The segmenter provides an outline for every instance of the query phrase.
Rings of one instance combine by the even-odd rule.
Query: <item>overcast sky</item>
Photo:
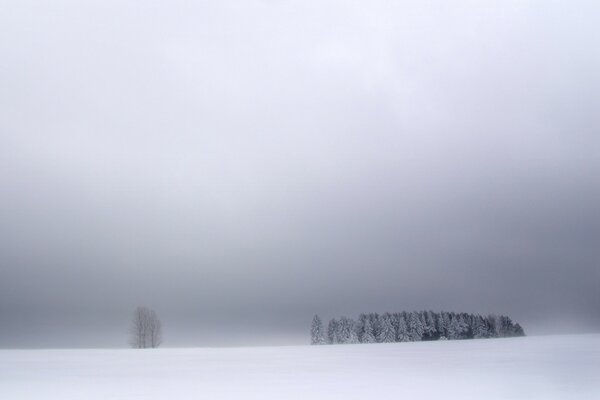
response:
[[[313,313],[326,318],[360,313],[424,309],[508,314],[531,333],[600,331],[600,5],[595,1],[210,1],[0,1],[0,347],[91,346],[126,346],[129,320],[136,305],[154,307],[163,321],[166,346],[306,343]]]

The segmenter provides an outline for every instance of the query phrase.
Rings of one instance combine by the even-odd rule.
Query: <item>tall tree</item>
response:
[[[376,339],[373,332],[373,327],[370,319],[366,318],[364,322],[363,333],[361,343],[376,343]]]
[[[421,341],[423,336],[424,329],[423,324],[417,312],[412,312],[409,314],[408,325],[408,330],[409,336],[411,341]]]
[[[519,325],[521,324],[516,323],[514,326],[513,332],[513,336],[520,337],[525,335],[524,329]]]
[[[455,315],[452,319],[448,328],[448,339],[453,340],[464,339],[466,333],[468,329],[468,326],[461,315]]]
[[[130,330],[130,345],[134,348],[154,348],[159,346],[162,342],[162,326],[155,311],[144,307],[137,307],[134,313]]]
[[[162,326],[161,322],[158,318],[156,313],[154,310],[150,310],[148,324],[148,341],[149,347],[154,348],[159,347],[162,343]]]
[[[501,330],[500,317],[494,314],[490,314],[487,318],[487,321],[489,325],[489,329],[491,334],[492,334],[492,337],[501,337]]]
[[[339,338],[339,343],[347,344],[351,344],[358,343],[358,339],[355,328],[355,322],[350,318],[342,316],[339,321],[339,327],[338,332]]]
[[[377,313],[369,313],[368,315],[373,331],[373,336],[377,339],[379,335],[379,314]]]
[[[356,328],[356,332],[358,339],[359,343],[364,343],[364,337],[363,339],[365,329],[365,325],[368,318],[366,314],[362,313],[358,316],[358,320],[355,327]]]
[[[478,315],[473,318],[473,337],[476,338],[486,338],[490,337],[490,333],[488,329],[488,327],[484,319],[479,315]]]
[[[327,331],[327,340],[329,344],[337,344],[337,334],[336,336],[337,328],[337,324],[338,326],[337,319],[333,318],[329,321]]]
[[[408,333],[408,329],[405,318],[404,314],[400,313],[398,313],[397,318],[396,341],[399,342],[406,342],[410,341],[410,338]]]
[[[311,326],[311,345],[320,345],[325,344],[325,339],[323,333],[323,325],[321,320],[317,314],[313,318]]]
[[[423,312],[424,330],[424,340],[435,340],[439,338],[439,336],[437,332],[436,323],[435,313],[431,311]]]
[[[450,321],[450,320],[449,316],[447,312],[442,312],[438,314],[437,321],[437,331],[440,338],[448,338],[448,329]]]
[[[386,313],[379,317],[379,325],[380,329],[377,341],[381,343],[390,343],[395,342],[396,334],[393,327],[390,313]]]

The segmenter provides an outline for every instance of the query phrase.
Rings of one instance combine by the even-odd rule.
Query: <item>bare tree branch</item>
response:
[[[137,307],[134,313],[130,330],[130,341],[129,343],[132,348],[157,348],[162,342],[162,325],[155,311],[147,308],[148,307]]]

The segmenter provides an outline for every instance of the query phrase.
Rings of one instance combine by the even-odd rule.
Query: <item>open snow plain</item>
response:
[[[312,399],[487,399],[600,399],[600,335],[577,335],[477,340],[359,345],[236,348],[165,348],[153,350],[109,349],[79,350],[0,350],[0,399]]]

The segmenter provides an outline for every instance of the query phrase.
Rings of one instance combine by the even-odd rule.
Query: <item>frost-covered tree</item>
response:
[[[313,318],[311,326],[311,345],[321,345],[326,343],[323,333],[323,325],[321,320],[317,314]]]
[[[377,339],[379,335],[379,314],[377,313],[371,313],[367,315],[369,319],[373,330],[373,336]]]
[[[368,317],[364,321],[363,333],[361,341],[361,343],[376,343],[376,339],[373,333],[373,329],[371,321]]]
[[[410,341],[410,337],[408,333],[408,329],[407,324],[405,318],[403,314],[398,313],[397,316],[396,342],[406,342]]]
[[[381,343],[390,343],[395,342],[396,334],[392,324],[391,316],[388,312],[379,317],[379,327],[380,327],[378,336],[377,341]]]
[[[487,321],[489,326],[489,330],[491,334],[492,337],[501,337],[501,328],[500,317],[494,314],[490,314],[489,316],[488,314]]]
[[[339,319],[339,330],[338,328],[339,343],[347,344],[351,344],[358,343],[358,338],[356,334],[355,326],[355,322],[350,318],[344,316]]]
[[[446,338],[447,340],[448,334],[448,329],[450,321],[450,318],[447,312],[442,312],[437,315],[437,331],[440,338]]]
[[[348,328],[347,317],[342,316],[338,321],[335,332],[336,339],[336,343],[341,344],[346,344],[347,342],[347,338],[345,332],[346,332]]]
[[[521,324],[516,323],[513,328],[513,336],[518,337],[525,336],[525,334],[524,329],[519,325]]]
[[[510,318],[505,316],[500,316],[500,333],[502,337],[507,337],[511,336],[512,328],[512,322]]]
[[[488,327],[483,317],[482,317],[478,315],[473,318],[473,337],[476,338],[486,338],[490,337],[490,333],[488,329]]]
[[[398,330],[399,326],[399,316],[400,314],[396,312],[391,314],[391,321],[394,331],[396,334],[395,342],[396,341],[397,341]]]
[[[504,316],[500,316],[497,320],[498,329],[500,337],[507,337],[524,336],[524,332],[522,328],[519,324],[514,324],[510,317]]]
[[[363,343],[363,339],[366,320],[367,320],[367,315],[363,313],[361,313],[358,318],[355,328],[359,343]]]
[[[460,316],[466,327],[465,332],[464,330],[462,339],[472,339],[474,336],[474,330],[473,332],[475,322],[474,319],[474,315],[465,313],[461,313]]]
[[[338,329],[338,324],[336,319],[332,318],[329,322],[328,324],[327,331],[327,340],[328,344],[337,344],[337,335],[336,333]]]
[[[424,331],[423,334],[423,340],[434,340],[438,338],[437,334],[436,321],[435,314],[431,311],[425,311],[421,313],[421,318],[423,322]]]
[[[468,326],[460,315],[455,315],[452,319],[449,326],[448,331],[448,339],[452,340],[456,340],[465,338],[465,334],[468,330]]]
[[[424,329],[423,324],[417,312],[410,312],[408,320],[408,331],[409,337],[411,341],[421,341],[423,336]]]
[[[334,342],[337,344],[344,344],[346,343],[343,331],[344,331],[343,322],[344,317],[341,317],[337,322],[335,327],[334,336]]]

